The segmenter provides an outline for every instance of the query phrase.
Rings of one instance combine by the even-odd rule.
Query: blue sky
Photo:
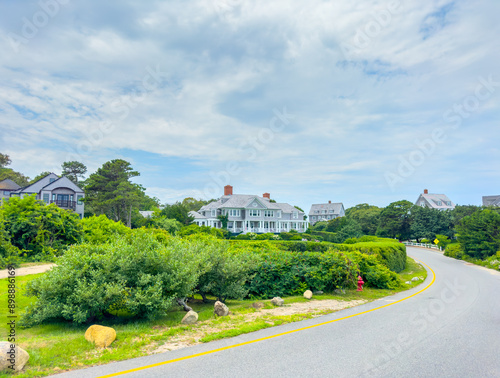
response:
[[[423,190],[446,194],[457,204],[480,204],[482,195],[500,194],[500,78],[498,45],[500,1],[323,1],[258,1],[226,0],[202,1],[74,1],[68,0],[10,1],[0,4],[0,151],[11,156],[13,168],[32,177],[45,170],[59,173],[62,161],[80,160],[93,172],[107,160],[123,158],[142,174],[136,180],[166,204],[190,196],[201,198],[219,197],[226,183],[233,185],[235,193],[256,194],[270,192],[272,198],[308,209],[312,203],[343,202],[346,208],[362,202],[382,206],[403,198],[414,202]]]

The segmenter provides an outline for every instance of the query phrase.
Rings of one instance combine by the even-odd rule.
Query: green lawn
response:
[[[116,330],[117,339],[108,349],[99,350],[85,340],[84,334],[89,325],[79,326],[68,323],[56,323],[37,326],[27,329],[16,328],[18,345],[29,352],[30,359],[23,372],[16,374],[16,377],[35,377],[44,376],[67,370],[144,356],[167,342],[181,338],[190,342],[205,342],[250,332],[312,317],[312,313],[281,316],[267,316],[249,321],[245,321],[245,315],[258,311],[251,306],[254,300],[238,301],[226,301],[232,315],[226,317],[216,318],[213,312],[213,304],[204,304],[199,300],[189,304],[199,315],[198,324],[188,326],[179,324],[185,313],[179,306],[155,321],[137,321],[129,322],[125,319],[98,323],[102,325],[112,326]],[[370,301],[396,293],[396,291],[381,290],[365,287],[363,291],[347,290],[344,295],[326,294],[313,296],[316,300],[331,299],[346,301],[361,299]],[[17,292],[16,300],[18,316],[33,299],[22,296],[26,283],[40,275],[16,277]],[[405,282],[416,276],[426,277],[426,271],[418,264],[408,258],[407,269],[400,274]],[[0,322],[7,325],[7,279],[1,279],[0,284],[0,308]],[[301,296],[285,298],[285,304],[308,301]],[[0,340],[6,340],[7,330],[4,325],[1,330]],[[258,300],[264,303],[265,308],[273,308],[269,301]],[[417,285],[422,281],[405,286],[401,291]],[[11,373],[3,373],[2,377],[12,375]],[[322,311],[322,315],[334,311]]]

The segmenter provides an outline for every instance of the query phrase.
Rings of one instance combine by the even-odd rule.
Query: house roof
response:
[[[60,187],[64,187],[69,188],[76,192],[83,192],[83,190],[66,176],[63,176],[56,179],[56,180],[51,183],[50,182],[41,189],[42,190],[52,190]]]
[[[69,179],[65,176],[60,177],[53,173],[50,173],[33,183],[17,190],[15,193],[39,193],[43,190],[52,190],[61,187],[67,187],[77,192],[83,193],[84,191]],[[56,179],[52,182],[50,182],[51,177],[52,178]]]
[[[290,213],[293,211],[297,211],[301,213],[298,209],[286,203],[278,203],[270,202],[269,199],[255,195],[234,194],[232,195],[227,195],[223,196],[218,200],[210,203],[202,207],[199,211],[206,211],[214,209],[225,208],[225,209],[230,208],[241,209],[248,208],[253,201],[257,201],[263,206],[259,208],[274,210],[280,210],[286,213]]]
[[[154,213],[154,211],[139,211],[139,214],[145,218],[151,218]]]
[[[196,219],[206,219],[208,218],[202,215],[196,211],[191,211],[187,214],[192,217]]]
[[[0,189],[3,190],[17,190],[21,188],[21,186],[9,179],[5,179],[1,181],[0,182]]]
[[[310,210],[309,215],[321,214],[321,210],[325,210],[329,213],[330,210],[333,210],[333,214],[340,215],[342,211],[343,207],[343,203],[325,203],[323,204],[315,204],[311,205],[311,209]],[[319,211],[319,213],[315,213],[315,211]]]
[[[418,204],[421,198],[425,199],[425,200],[432,208],[439,209],[453,209],[456,205],[444,194],[439,194],[425,193],[420,195],[415,204]],[[447,201],[451,203],[451,205],[446,205]],[[441,202],[441,205],[437,204]]]
[[[500,206],[500,195],[495,195],[497,196],[482,196],[483,206]]]

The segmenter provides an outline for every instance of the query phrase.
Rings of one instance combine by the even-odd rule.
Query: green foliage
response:
[[[187,211],[197,211],[201,209],[201,207],[215,200],[208,200],[208,201],[200,199],[198,200],[192,197],[188,197],[183,199],[182,204],[184,206],[189,210]]]
[[[339,242],[339,238],[337,234],[338,233],[323,231],[318,231],[312,230],[311,233],[313,239],[323,241],[323,240],[329,242],[335,243]]]
[[[457,237],[465,253],[472,258],[484,259],[495,254],[500,248],[500,214],[490,209],[484,210],[475,212],[471,215],[463,217],[456,228],[458,234]]]
[[[0,269],[5,269],[9,265],[16,267],[20,267],[20,259],[21,251],[10,242],[10,238],[8,233],[5,229],[5,223],[3,217],[3,213],[4,212],[0,211]]]
[[[411,235],[410,223],[411,210],[413,206],[411,202],[404,200],[401,201],[393,202],[383,209],[380,215],[380,220],[376,235],[382,237],[397,238],[400,240],[408,240]]]
[[[357,252],[349,254],[350,258],[357,264],[361,275],[366,285],[369,286],[380,289],[389,289],[394,290],[401,287],[402,283],[397,274],[385,266],[381,264],[377,256],[364,254]]]
[[[446,248],[447,245],[451,242],[449,238],[445,235],[440,235],[438,234],[434,237],[438,240],[438,244],[437,245],[442,248]]]
[[[203,240],[205,244],[205,251],[208,260],[205,267],[208,270],[200,276],[195,290],[205,298],[208,294],[214,296],[219,300],[223,302],[227,299],[242,299],[248,294],[248,289],[245,285],[247,281],[251,278],[250,273],[256,262],[257,256],[245,252],[240,250],[229,250],[229,243],[226,241],[222,241],[210,236],[201,234],[195,234],[188,237],[189,240]]]
[[[418,241],[423,238],[431,240],[435,239],[437,234],[439,234],[450,237],[452,236],[452,216],[450,211],[442,211],[425,207],[417,206],[413,206],[411,210],[411,224],[410,228],[412,236]]]
[[[199,226],[195,224],[191,224],[191,225],[183,227],[180,231],[176,232],[178,236],[184,237],[195,234],[206,234],[211,235],[217,238],[221,239],[225,238],[229,236],[229,232],[225,230],[218,229],[213,227],[205,226]]]
[[[376,206],[369,205],[365,203],[357,205],[346,210],[345,218],[351,219],[355,221],[360,225],[362,233],[366,235],[375,235],[379,222],[380,216],[382,209]]]
[[[83,232],[83,238],[85,242],[93,244],[103,244],[117,236],[125,236],[130,234],[132,231],[121,222],[117,222],[110,219],[105,215],[101,215],[99,216],[95,216],[87,217],[81,220]]]
[[[451,243],[446,246],[446,248],[444,254],[446,256],[458,259],[462,259],[464,255],[464,253],[460,244],[461,243]]]
[[[160,241],[149,230],[135,230],[126,238],[117,237],[105,244],[83,244],[71,247],[57,262],[56,267],[28,285],[27,295],[36,297],[36,301],[28,309],[22,319],[22,325],[29,326],[55,320],[66,320],[78,323],[83,323],[121,314],[134,318],[155,318],[173,306],[175,298],[182,298],[192,294],[200,276],[206,272],[207,260],[207,246],[204,241],[188,240],[177,238],[170,238]]]
[[[37,175],[36,177],[29,181],[29,183],[30,185],[36,182],[50,174],[52,173],[48,171],[44,171]]]
[[[60,255],[69,245],[74,244],[80,241],[82,236],[82,228],[78,215],[71,211],[62,209],[53,204],[47,205],[42,201],[36,200],[34,196],[28,196],[22,199],[18,197],[11,197],[1,210],[4,221],[4,227],[10,241],[14,246],[22,250],[24,256],[31,260],[37,261],[51,259],[55,256]]]
[[[180,202],[176,202],[175,204],[169,204],[165,205],[161,211],[161,215],[162,215],[170,219],[175,219],[179,222],[184,225],[189,225],[195,219],[189,215],[189,211],[190,211],[188,206]]]
[[[82,163],[77,161],[67,161],[69,162],[64,162],[61,167],[62,167],[62,176],[66,176],[67,177],[73,182],[78,185],[79,178],[83,179],[84,175],[87,171],[87,167]]]
[[[221,221],[222,227],[225,230],[227,230],[228,221],[229,219],[228,215],[221,215],[217,216],[217,219]]]

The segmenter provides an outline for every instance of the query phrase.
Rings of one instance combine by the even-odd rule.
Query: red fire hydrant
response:
[[[363,286],[364,282],[361,276],[359,274],[358,277],[358,286],[357,291],[361,291],[363,290]]]

